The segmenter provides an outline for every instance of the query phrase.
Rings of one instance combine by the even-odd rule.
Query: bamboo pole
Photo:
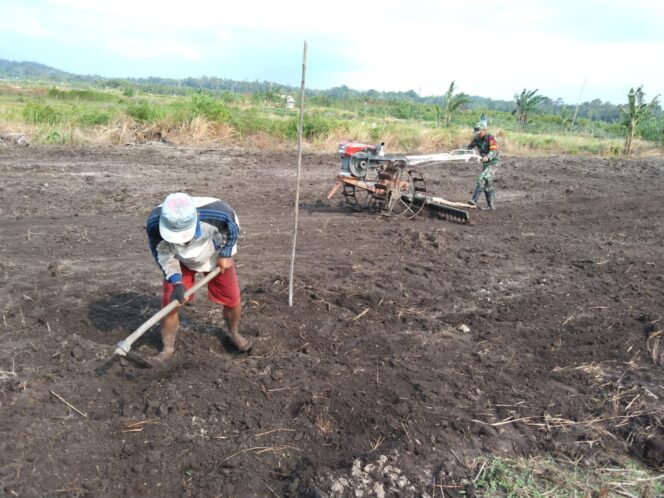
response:
[[[291,308],[293,304],[293,288],[294,270],[299,214],[299,200],[300,180],[302,156],[302,140],[303,122],[304,102],[305,80],[307,57],[307,41],[304,42],[300,99],[300,103],[298,127],[297,162],[295,201],[295,206],[294,225],[292,247],[289,278],[289,292],[288,303]]]
[[[583,84],[582,84],[575,111],[570,128],[570,134],[572,134],[579,109],[584,88],[586,84],[587,78],[584,78]]]

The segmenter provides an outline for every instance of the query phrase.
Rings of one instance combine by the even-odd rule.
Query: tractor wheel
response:
[[[390,215],[397,216],[403,216],[407,218],[412,218],[418,215],[424,208],[426,201],[426,184],[422,175],[416,168],[407,167],[399,170],[394,176],[394,178],[388,190],[388,195],[386,209]]]
[[[344,184],[342,194],[343,194],[348,205],[355,210],[366,210],[370,208],[373,198],[372,192],[355,186],[355,185]]]

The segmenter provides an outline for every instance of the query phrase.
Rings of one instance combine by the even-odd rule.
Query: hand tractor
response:
[[[349,142],[339,144],[338,152],[342,161],[341,173],[337,175],[335,184],[327,196],[328,200],[341,188],[347,204],[355,209],[364,210],[379,210],[389,215],[413,218],[427,208],[449,219],[465,223],[469,222],[468,212],[460,208],[474,209],[472,205],[465,203],[448,201],[440,197],[428,195],[425,181],[422,173],[414,166],[442,162],[480,160],[480,156],[476,152],[462,149],[454,150],[452,152],[427,155],[384,155],[384,143],[373,145]]]

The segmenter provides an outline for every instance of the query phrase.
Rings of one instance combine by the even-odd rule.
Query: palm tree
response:
[[[622,125],[626,130],[625,144],[623,153],[626,155],[630,154],[632,142],[639,123],[649,117],[653,109],[658,104],[658,95],[647,105],[644,101],[645,94],[640,86],[635,91],[632,87],[628,94],[628,105],[620,107],[623,117]]]
[[[538,89],[532,90],[523,89],[521,94],[515,94],[514,99],[516,107],[512,112],[512,114],[518,114],[519,126],[522,131],[524,130],[527,122],[527,116],[535,110],[538,104],[547,98],[541,95],[536,95]]]
[[[470,101],[469,97],[464,93],[454,94],[455,85],[455,81],[452,81],[448,89],[443,98],[443,110],[445,126],[448,127],[452,116],[458,111],[460,107],[464,105]]]

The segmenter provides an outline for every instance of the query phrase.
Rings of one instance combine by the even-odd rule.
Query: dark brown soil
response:
[[[447,496],[482,495],[472,484],[482,457],[548,456],[582,465],[622,465],[630,458],[655,469],[664,467],[664,414],[663,319],[664,161],[652,159],[627,160],[568,157],[505,158],[497,183],[497,212],[471,212],[471,226],[423,216],[411,221],[352,211],[341,205],[342,196],[324,200],[340,164],[335,155],[304,155],[294,303],[288,307],[288,276],[293,224],[296,154],[178,149],[166,147],[69,148],[63,147],[0,148],[0,335],[0,496],[65,496],[431,496],[437,489]],[[256,342],[252,355],[237,355],[225,337],[221,309],[207,301],[204,291],[185,311],[175,359],[164,369],[141,369],[125,362],[107,365],[114,346],[159,309],[160,275],[147,248],[144,226],[146,214],[170,192],[183,190],[195,195],[220,196],[237,210],[243,230],[237,259],[244,305],[242,331]],[[467,200],[479,167],[471,163],[425,168],[431,191],[452,200]],[[146,358],[160,349],[156,328],[139,340],[134,349]]]

